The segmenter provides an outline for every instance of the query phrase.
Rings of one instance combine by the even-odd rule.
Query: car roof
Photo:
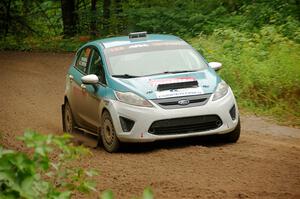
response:
[[[146,38],[131,39],[127,36],[114,37],[102,39],[91,42],[95,44],[96,43],[101,45],[105,48],[109,48],[114,47],[128,45],[132,44],[145,43],[151,42],[166,41],[184,41],[178,37],[172,35],[158,34],[147,34]]]

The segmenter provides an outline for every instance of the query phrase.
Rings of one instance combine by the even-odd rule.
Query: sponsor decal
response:
[[[116,52],[125,50],[127,48],[120,46],[122,47],[117,46],[119,47],[115,47],[109,48],[110,53],[111,52]]]
[[[131,45],[127,48],[136,48],[143,47],[147,47],[150,45],[146,44],[134,44],[136,45]]]
[[[167,98],[184,96],[197,95],[203,94],[204,92],[202,88],[201,87],[198,87],[194,88],[190,88],[176,89],[160,91],[156,91],[155,93],[157,98]],[[196,81],[197,80],[193,77],[177,77],[179,78],[175,78],[159,79],[149,80],[150,84],[153,86],[157,86],[162,84],[166,84],[179,83]]]
[[[80,65],[84,67],[86,67],[87,63],[88,62],[80,61],[79,60],[79,65]]]
[[[186,43],[181,41],[173,41],[175,42],[171,41],[169,42],[156,42],[150,43],[154,46],[177,46],[186,45]]]
[[[159,79],[149,80],[151,85],[154,86],[156,86],[160,84],[170,84],[174,83],[189,82],[197,80],[193,77],[178,77],[180,78],[175,78]]]
[[[184,96],[199,95],[204,94],[204,92],[201,87],[197,87],[195,88],[191,88],[177,89],[171,90],[159,91],[155,92],[157,98],[164,98],[179,97]]]

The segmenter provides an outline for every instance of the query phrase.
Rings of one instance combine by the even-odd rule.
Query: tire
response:
[[[239,140],[241,128],[240,121],[240,119],[238,119],[238,123],[235,129],[232,131],[228,133],[223,135],[223,140],[228,143],[235,143]]]
[[[65,105],[63,117],[64,117],[63,120],[64,124],[63,122],[64,131],[67,133],[73,133],[74,131],[75,123],[71,109],[71,108],[68,102],[66,102]]]
[[[115,129],[113,124],[112,119],[110,115],[107,111],[104,111],[101,118],[101,137],[104,149],[108,152],[110,153],[117,152],[120,146],[120,143],[116,135]]]

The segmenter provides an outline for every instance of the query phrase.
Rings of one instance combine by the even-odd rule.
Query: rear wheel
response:
[[[240,123],[240,119],[238,119],[238,123],[235,129],[232,131],[226,134],[222,135],[223,136],[223,140],[228,143],[233,143],[237,142],[240,136],[241,127]]]
[[[68,133],[73,133],[75,125],[74,120],[72,114],[71,108],[68,102],[65,103],[64,114],[64,131]]]
[[[110,115],[106,110],[105,112],[103,112],[101,119],[101,136],[103,145],[105,150],[108,152],[112,153],[118,151],[119,147],[120,147],[120,143],[116,135],[115,129],[113,125],[112,119]]]

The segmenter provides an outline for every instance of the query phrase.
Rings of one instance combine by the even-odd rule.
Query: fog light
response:
[[[233,120],[237,119],[236,118],[236,109],[234,104],[232,108],[231,108],[229,112],[232,119]]]
[[[135,122],[127,118],[120,116],[119,119],[120,117],[120,121],[122,129],[124,132],[128,132],[131,131],[132,127],[133,128]]]
[[[216,123],[217,128],[218,127],[222,126],[222,124],[223,124],[221,120],[217,120]]]

